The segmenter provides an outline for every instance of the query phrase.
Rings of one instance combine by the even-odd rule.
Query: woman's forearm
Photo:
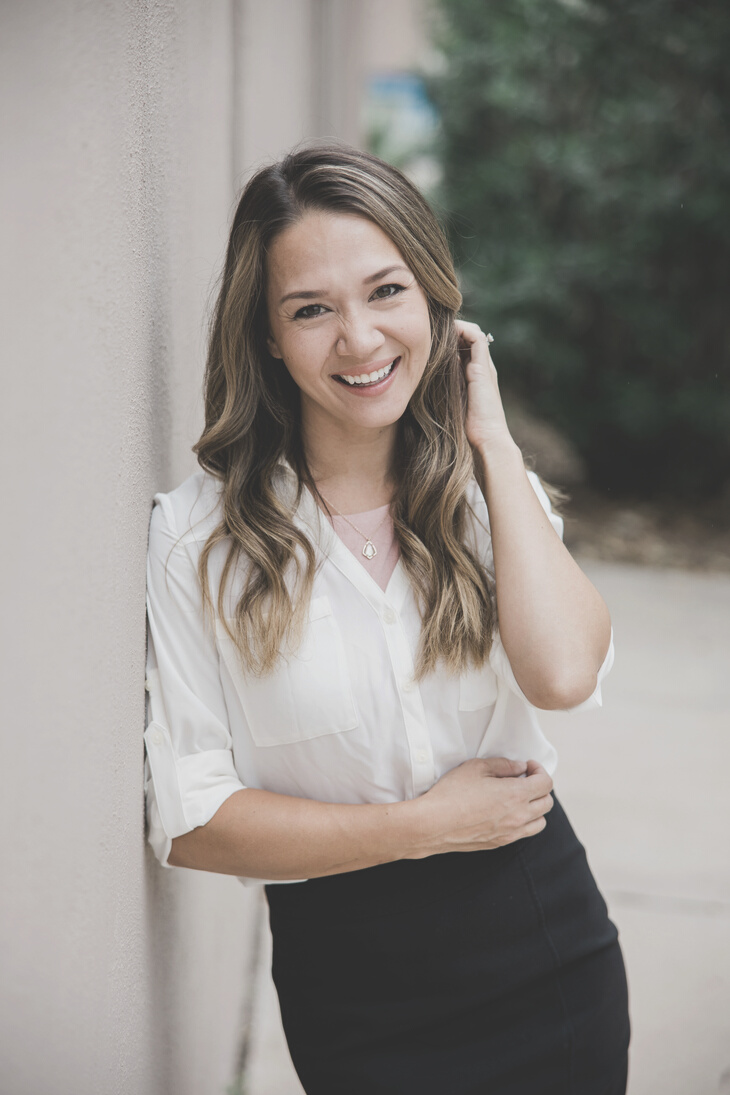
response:
[[[358,869],[411,856],[418,847],[420,832],[418,800],[381,804],[352,805],[327,803],[250,788],[231,794],[207,824],[173,840],[169,861],[173,865],[247,877],[280,880],[316,877]]]
[[[414,859],[452,851],[466,851],[497,847],[536,834],[544,824],[544,814],[552,807],[552,779],[538,763],[496,758],[468,760],[445,773],[428,791],[415,799],[383,804],[333,804],[251,788],[234,792],[207,823],[173,840],[169,861],[171,865],[255,878],[278,880],[313,878],[355,870],[401,859]]]
[[[574,706],[589,696],[595,688],[597,672],[607,654],[610,638],[610,617],[604,601],[554,531],[527,477],[521,452],[510,438],[494,446],[480,451],[492,536],[500,634],[518,683],[529,700],[540,708],[561,708]]]

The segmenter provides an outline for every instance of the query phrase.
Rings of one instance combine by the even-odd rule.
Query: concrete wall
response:
[[[352,60],[354,3],[322,0],[4,0],[0,5],[0,103],[3,151],[0,202],[3,218],[1,303],[3,499],[2,637],[3,759],[0,943],[0,1090],[5,1095],[224,1095],[234,1080],[245,1028],[260,901],[232,879],[157,867],[143,839],[142,763],[145,551],[153,491],[171,488],[195,466],[189,448],[199,432],[205,315],[221,259],[236,188],[252,163],[318,131],[357,139],[358,69]]]

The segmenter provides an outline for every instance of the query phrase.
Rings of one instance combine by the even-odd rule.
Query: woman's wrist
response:
[[[408,859],[419,859],[436,853],[439,833],[441,828],[438,823],[439,802],[434,800],[426,793],[411,800],[406,800],[398,805],[404,807],[403,816],[405,850],[401,858]]]
[[[484,482],[503,472],[513,473],[517,471],[524,472],[524,460],[521,450],[508,432],[506,435],[495,438],[488,443],[483,443],[475,447],[474,452],[475,464],[479,470]]]
[[[350,869],[414,857],[413,853],[420,848],[425,821],[416,799],[377,804],[369,804],[329,808],[337,811],[343,819],[345,828],[349,831],[355,863]],[[339,812],[344,809],[345,815]]]

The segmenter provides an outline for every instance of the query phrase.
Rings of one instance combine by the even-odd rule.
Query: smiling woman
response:
[[[541,732],[536,709],[600,705],[601,683],[614,658],[607,607],[562,544],[562,525],[537,477],[527,471],[507,428],[487,335],[456,316],[462,302],[447,244],[428,203],[402,174],[376,158],[343,146],[314,146],[259,171],[246,186],[234,219],[207,358],[205,429],[195,449],[202,469],[170,494],[157,495],[151,523],[148,584],[150,724],[146,732],[149,837],[162,864],[234,874],[265,886],[274,943],[273,971],[291,1056],[308,1095],[495,1092],[513,1095],[621,1095],[625,1090],[628,1035],[625,974],[616,934],[579,843],[551,790],[556,753]]]

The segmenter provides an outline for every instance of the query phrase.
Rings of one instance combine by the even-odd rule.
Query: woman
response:
[[[344,147],[314,146],[259,172],[245,188],[234,220],[210,343],[206,380],[206,425],[195,450],[203,470],[157,501],[152,515],[148,580],[150,724],[146,732],[149,836],[161,863],[232,874],[265,883],[274,943],[273,971],[292,1060],[309,1095],[373,1093],[615,1095],[625,1091],[628,1029],[625,976],[616,933],[568,820],[551,793],[555,753],[538,728],[535,709],[600,704],[600,683],[614,657],[607,607],[561,543],[562,523],[508,432],[486,335],[455,317],[461,301],[447,244],[427,203],[402,174],[372,156]]]

